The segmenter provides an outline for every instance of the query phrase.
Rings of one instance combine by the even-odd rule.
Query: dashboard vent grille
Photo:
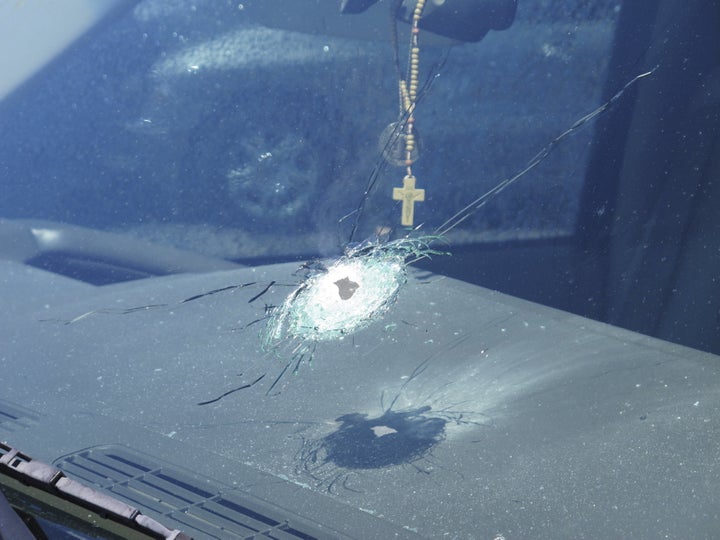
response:
[[[240,492],[223,492],[221,486],[210,480],[162,463],[154,461],[152,457],[143,455],[121,446],[104,446],[90,449],[63,457],[54,464],[68,475],[102,488],[110,492],[116,497],[142,509],[143,513],[150,514],[154,513],[166,521],[171,520],[180,528],[197,540],[202,538],[221,539],[239,539],[268,538],[282,540],[306,540],[330,538],[327,533],[315,530],[313,525],[285,515],[283,511],[261,500]]]
[[[0,400],[0,431],[12,433],[29,427],[37,423],[40,418],[39,414],[21,406]]]

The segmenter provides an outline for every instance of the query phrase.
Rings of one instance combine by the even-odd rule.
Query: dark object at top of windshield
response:
[[[341,13],[350,14],[355,14],[362,13],[378,1],[376,0],[341,0],[340,9]]]
[[[423,18],[419,25],[421,29],[455,40],[466,42],[476,42],[482,40],[489,30],[505,30],[513,23],[517,8],[517,0],[448,0],[438,4],[430,2],[425,6]],[[395,15],[397,19],[407,23],[411,22],[416,3],[414,0],[396,0],[393,4],[393,10],[397,4]],[[361,13],[377,2],[377,0],[343,0],[340,9],[342,13],[353,14]]]

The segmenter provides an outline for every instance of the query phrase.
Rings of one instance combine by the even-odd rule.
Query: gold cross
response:
[[[424,201],[425,195],[425,189],[415,189],[416,178],[411,175],[406,175],[403,180],[403,188],[397,187],[393,188],[393,200],[402,201],[401,222],[402,226],[412,226],[414,219],[414,203]]]

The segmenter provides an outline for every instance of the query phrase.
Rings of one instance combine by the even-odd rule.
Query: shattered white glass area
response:
[[[288,332],[293,335],[321,341],[342,337],[349,332],[367,324],[376,316],[385,311],[400,287],[406,280],[403,262],[391,257],[387,260],[370,258],[352,260],[340,259],[331,266],[326,273],[314,276],[299,289],[296,294],[288,298],[276,323],[286,322]]]
[[[340,339],[361,329],[378,320],[392,305],[400,289],[407,279],[406,266],[410,259],[415,260],[440,252],[432,250],[429,245],[436,237],[405,238],[382,244],[362,245],[350,250],[324,270],[309,276],[274,312],[266,328],[264,340],[266,349],[272,349],[288,341],[299,339],[298,350],[309,343]]]

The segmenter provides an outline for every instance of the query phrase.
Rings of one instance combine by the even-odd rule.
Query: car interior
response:
[[[464,2],[431,2],[426,28],[415,0],[347,1],[86,0],[59,7],[22,2],[0,3],[0,44],[15,53],[0,61],[0,490],[0,538],[469,538],[712,537],[720,528],[720,213],[720,1],[669,2],[478,0],[477,24],[446,26],[441,10]],[[412,46],[418,46],[420,87],[409,114],[398,102],[397,63],[413,63]],[[400,225],[405,202],[392,194],[411,175],[425,195],[414,200],[414,224]],[[388,125],[396,140],[415,132],[420,158],[392,163]]]

